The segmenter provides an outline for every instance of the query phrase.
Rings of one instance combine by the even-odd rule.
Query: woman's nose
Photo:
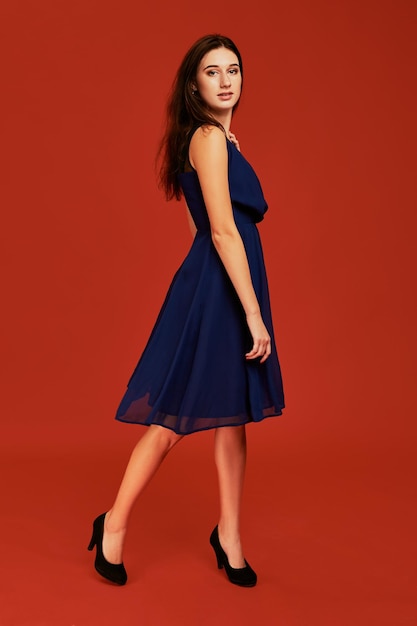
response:
[[[230,86],[231,82],[229,74],[226,72],[221,75],[221,87],[226,87]]]

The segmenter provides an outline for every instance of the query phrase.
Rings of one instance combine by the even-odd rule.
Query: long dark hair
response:
[[[166,129],[160,145],[157,158],[160,159],[159,178],[159,186],[163,189],[168,200],[175,198],[179,200],[182,195],[178,177],[184,166],[189,133],[194,128],[203,124],[208,124],[223,128],[221,124],[211,116],[204,102],[193,89],[198,68],[203,57],[209,51],[223,47],[235,53],[238,60],[243,81],[243,71],[241,55],[232,40],[219,34],[203,36],[193,44],[186,54],[175,77],[167,104],[166,119]],[[236,111],[237,103],[234,108]]]

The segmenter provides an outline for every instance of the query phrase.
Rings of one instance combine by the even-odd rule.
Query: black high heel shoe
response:
[[[96,545],[95,569],[99,574],[108,580],[119,585],[125,585],[127,580],[127,574],[123,564],[112,564],[106,560],[103,554],[102,545],[104,529],[104,521],[106,513],[103,513],[94,520],[93,525],[93,531],[91,540],[88,546],[88,550],[91,552]]]
[[[220,569],[224,568],[230,582],[237,585],[245,587],[252,587],[256,585],[257,581],[257,575],[245,559],[245,567],[241,568],[232,568],[229,563],[228,558],[221,545],[219,539],[218,530],[218,526],[216,526],[210,536],[210,543],[213,548],[216,555],[218,567]]]

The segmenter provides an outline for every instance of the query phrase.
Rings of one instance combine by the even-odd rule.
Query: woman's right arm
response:
[[[263,322],[251,278],[249,266],[244,245],[234,220],[230,196],[228,180],[228,158],[226,142],[224,133],[216,127],[201,127],[194,134],[190,144],[190,162],[197,172],[210,222],[212,239],[214,245],[242,304],[254,343],[251,351],[245,355],[247,359],[261,358],[261,362],[265,361],[271,352],[270,336]]]

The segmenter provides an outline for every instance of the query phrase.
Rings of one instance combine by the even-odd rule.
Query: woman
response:
[[[102,576],[118,584],[125,584],[127,577],[122,558],[122,551],[129,515],[135,500],[152,477],[167,454],[185,434],[215,428],[215,456],[220,492],[220,518],[210,537],[219,568],[224,567],[230,582],[243,586],[254,586],[257,580],[256,574],[244,558],[239,531],[240,504],[245,470],[246,448],[245,424],[281,413],[284,403],[280,370],[274,342],[267,284],[259,236],[255,223],[261,220],[267,208],[256,174],[240,152],[238,140],[230,131],[232,116],[241,96],[243,69],[240,53],[230,39],[219,35],[209,35],[198,40],[187,53],[177,73],[167,111],[167,129],[161,145],[162,162],[160,180],[168,199],[185,197],[194,240],[189,253],[175,276],[145,350],[130,380],[116,416],[121,421],[149,425],[147,430],[134,449],[113,506],[94,521],[90,550],[96,546],[95,568]]]

